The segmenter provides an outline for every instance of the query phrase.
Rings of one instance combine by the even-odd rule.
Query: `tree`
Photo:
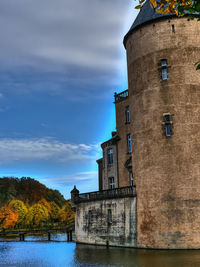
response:
[[[46,200],[50,202],[54,201],[59,207],[62,207],[66,202],[66,201],[61,193],[57,190],[55,190],[49,189],[47,195],[46,199],[48,199]]]
[[[71,201],[67,201],[67,202],[62,208],[60,212],[60,220],[62,223],[69,224],[73,222],[74,222],[75,213],[72,211],[71,206]]]
[[[149,1],[153,9],[154,7],[158,13],[166,14],[170,13],[174,13],[179,16],[182,16],[186,14],[193,14],[196,12],[200,12],[200,1],[198,0],[159,0],[161,1],[154,0],[150,0]],[[142,9],[143,4],[148,1],[148,0],[139,0],[139,5],[138,5],[134,8],[138,9]]]
[[[0,227],[4,229],[6,229],[10,227],[14,227],[18,219],[18,213],[13,211],[12,209],[6,206],[7,207],[2,207],[0,211]]]
[[[18,225],[23,224],[25,216],[26,216],[28,210],[26,206],[23,201],[17,200],[12,200],[9,204],[9,208],[13,210],[13,211],[18,213],[18,218],[17,223]]]
[[[54,201],[60,208],[64,205],[66,201],[59,191],[50,189],[36,180],[29,177],[16,178],[10,177],[2,177],[4,178],[0,178],[0,207],[8,205],[10,201],[15,199],[22,200],[22,201],[30,206],[37,203],[43,198],[47,200],[49,202]]]
[[[42,225],[40,224],[47,222],[49,218],[49,213],[47,209],[44,205],[38,203],[36,204],[35,204],[29,209],[25,219],[26,224],[32,227],[37,227]]]
[[[44,198],[42,198],[38,203],[43,205],[48,211],[50,214],[51,208],[51,206],[49,202],[46,202],[48,201]]]
[[[51,220],[56,222],[57,221],[58,221],[60,214],[60,209],[58,205],[53,201],[51,202],[50,203],[51,208],[50,215]]]
[[[156,9],[156,12],[162,14],[175,14],[180,17],[186,15],[187,15],[190,17],[188,18],[193,20],[195,17],[195,13],[199,15],[200,15],[200,1],[198,0],[158,0],[160,1],[154,0],[135,0],[139,2],[139,6],[138,4],[135,8],[141,10],[144,4],[148,1],[149,1],[152,8]],[[200,61],[193,64],[196,66],[196,70],[200,70]],[[200,20],[200,17],[197,19]]]

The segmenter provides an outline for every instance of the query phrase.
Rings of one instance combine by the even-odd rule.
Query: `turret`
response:
[[[76,210],[76,206],[79,196],[79,191],[74,184],[74,187],[72,191],[71,192],[71,204],[72,210],[76,211],[74,210]]]
[[[132,159],[133,173],[135,179],[137,196],[137,247],[166,248],[200,248],[199,232],[200,228],[200,151],[200,73],[196,71],[194,64],[199,61],[200,53],[200,23],[197,19],[189,20],[187,16],[178,18],[174,15],[160,15],[147,2],[137,17],[130,30],[124,38],[124,43],[127,54],[130,114],[131,118],[131,139],[133,143]]]

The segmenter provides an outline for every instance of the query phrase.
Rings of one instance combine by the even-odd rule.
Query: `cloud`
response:
[[[118,79],[117,77],[121,71],[125,57],[125,51],[122,43],[123,37],[127,30],[124,28],[126,15],[130,9],[130,2],[122,0],[109,0],[105,1],[99,0],[45,0],[41,1],[37,0],[2,0],[0,3],[0,32],[1,36],[0,65],[0,86],[6,91],[11,90],[16,93],[20,92],[24,93],[28,91],[47,91],[55,95],[67,95],[69,99],[90,98],[99,96],[99,89],[96,84],[101,85],[101,96],[106,97],[108,90],[105,85],[116,86]],[[70,94],[72,88],[76,88],[75,95]],[[124,55],[122,60],[122,51]]]
[[[51,162],[64,164],[72,162],[94,160],[97,156],[100,150],[99,144],[74,144],[66,143],[47,137],[46,138],[34,139],[18,139],[4,138],[0,139],[0,159],[1,165],[8,164],[15,162],[21,162],[32,161],[30,162],[38,161],[42,162],[47,161],[51,161]]]
[[[98,176],[98,172],[94,171],[89,171],[87,172],[83,172],[75,173],[72,175],[68,175],[60,177],[56,177],[40,178],[41,182],[53,184],[63,185],[66,186],[66,185],[68,186],[76,184],[79,184],[79,186],[81,182],[85,182],[96,181]]]
[[[123,37],[122,32],[125,14],[129,5],[122,0],[116,0],[114,4],[111,0],[104,1],[98,0],[90,1],[92,0],[71,0],[67,1],[63,0],[42,0],[44,1],[22,0],[15,1],[9,0],[2,0],[0,4],[1,16],[1,24],[0,28],[1,36],[1,44],[0,59],[6,64],[17,65],[29,65],[36,66],[40,68],[57,69],[64,68],[69,65],[75,65],[87,67],[95,67],[101,69],[109,68],[111,67],[116,68],[120,58],[119,53],[119,46],[122,45],[122,39],[118,38],[120,33]]]

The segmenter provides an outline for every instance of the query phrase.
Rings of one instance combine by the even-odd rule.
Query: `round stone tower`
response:
[[[200,248],[200,71],[196,71],[194,64],[200,60],[200,21],[190,20],[186,17],[179,18],[172,15],[161,15],[155,12],[147,2],[137,17],[130,30],[124,38],[124,43],[127,53],[128,77],[131,115],[131,132],[133,143],[132,165],[136,184],[137,198],[137,246],[155,248]]]

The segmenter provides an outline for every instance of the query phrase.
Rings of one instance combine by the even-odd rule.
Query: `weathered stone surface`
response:
[[[102,178],[103,190],[109,189],[110,188],[109,183],[109,178],[113,177],[114,179],[115,186],[116,188],[119,187],[118,175],[117,152],[117,145],[115,144],[109,145],[108,143],[108,146],[104,146],[103,151],[103,161]],[[109,165],[108,162],[108,149],[113,149],[113,164]]]
[[[172,18],[145,25],[131,34],[128,38],[126,43],[129,87],[129,102],[131,113],[131,130],[133,145],[132,162],[137,194],[137,247],[163,248],[200,248],[200,140],[200,74],[195,69],[194,63],[198,61],[200,56],[200,24],[196,19],[188,21],[187,18]],[[173,135],[169,138],[164,137],[162,126],[163,115],[168,112],[172,113],[173,128]],[[164,81],[161,78],[161,72],[159,66],[159,61],[165,57],[168,61],[168,80]],[[119,176],[119,184],[123,184],[124,177]],[[172,30],[172,23],[175,28],[175,34]]]
[[[76,232],[76,242],[82,243],[104,245],[119,246],[136,247],[136,197],[131,197],[129,198],[123,198],[106,200],[89,202],[81,203],[77,205],[76,212],[75,226]],[[109,208],[112,212],[112,223],[110,224],[108,220],[108,212]],[[92,223],[90,223],[89,216],[89,212],[92,212]]]
[[[117,134],[119,135],[120,139],[117,144],[118,160],[118,165],[119,183],[119,187],[123,187],[131,185],[130,184],[129,170],[125,167],[125,165],[126,161],[130,158],[131,154],[129,152],[128,154],[127,141],[127,134],[131,134],[131,130],[130,123],[126,123],[125,110],[128,105],[131,109],[129,102],[129,97],[127,97],[127,98],[115,104],[116,116],[116,124]],[[132,118],[130,115],[130,120],[132,120]]]

